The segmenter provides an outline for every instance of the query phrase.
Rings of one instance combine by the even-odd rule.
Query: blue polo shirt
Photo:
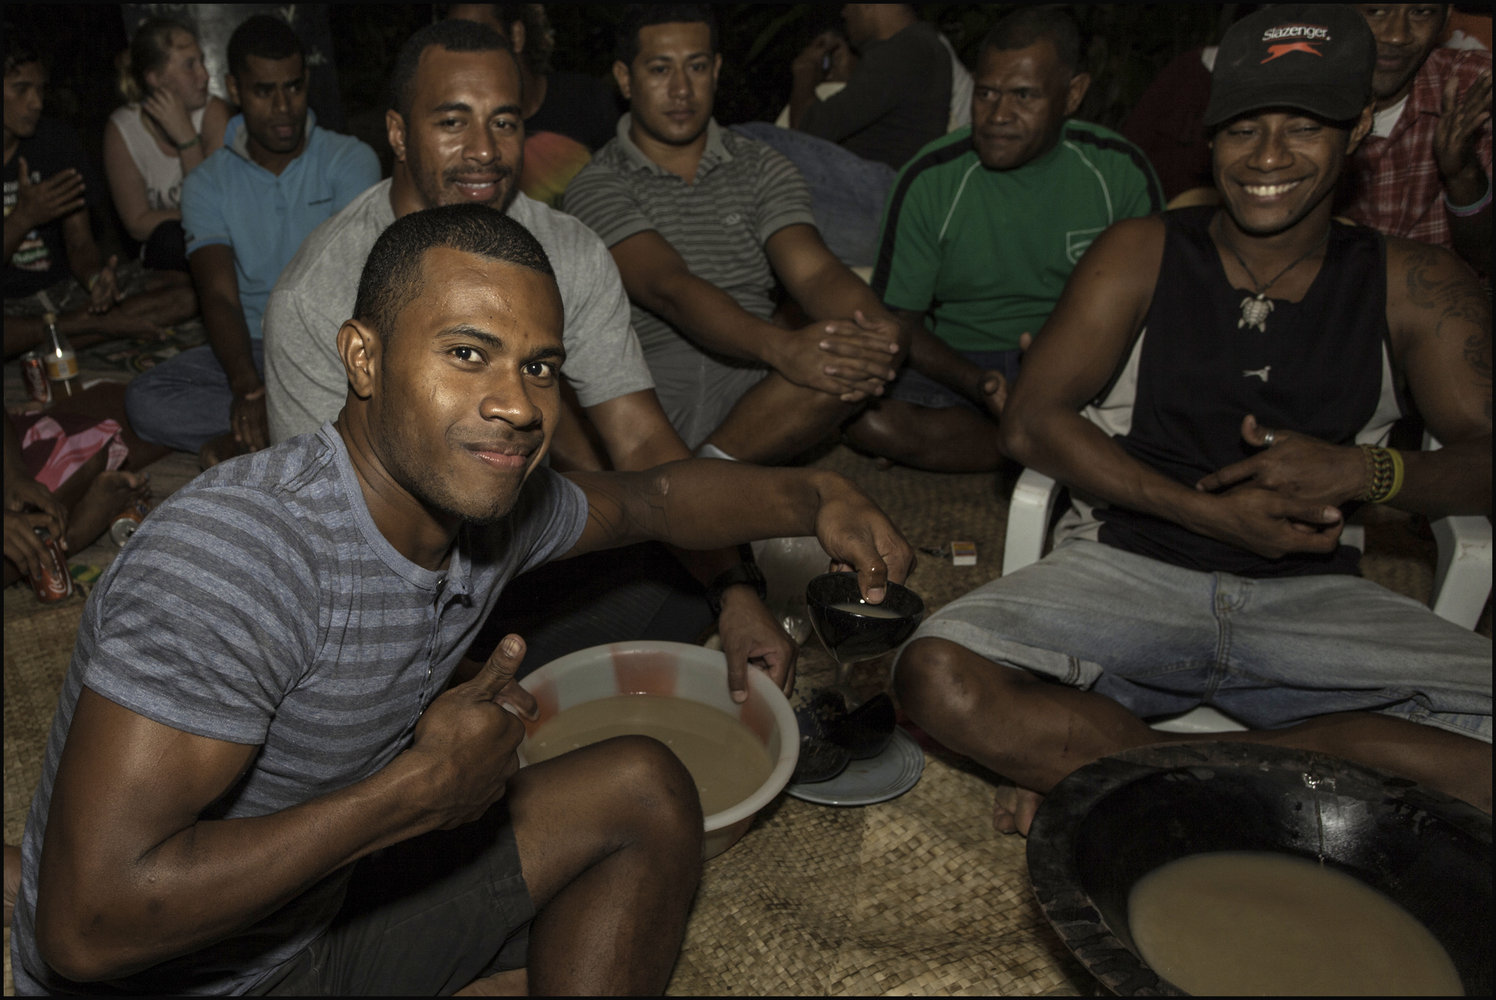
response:
[[[189,256],[201,247],[217,244],[229,245],[234,251],[239,295],[250,337],[259,340],[265,305],[279,275],[312,230],[346,206],[353,198],[380,180],[380,167],[374,151],[359,139],[317,128],[314,113],[308,110],[306,149],[277,176],[250,159],[242,115],[236,115],[226,126],[225,145],[187,175],[183,183],[181,209]]]

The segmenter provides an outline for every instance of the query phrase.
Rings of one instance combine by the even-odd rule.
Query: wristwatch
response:
[[[767,591],[765,578],[757,565],[751,561],[743,561],[719,574],[707,588],[706,598],[714,619],[721,616],[723,592],[729,587],[737,585],[752,585],[761,600],[765,598]]]

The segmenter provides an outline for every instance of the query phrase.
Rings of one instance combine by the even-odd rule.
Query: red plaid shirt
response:
[[[1405,106],[1389,137],[1367,137],[1350,159],[1340,203],[1341,212],[1352,220],[1391,234],[1453,249],[1448,213],[1443,202],[1443,191],[1433,151],[1434,136],[1441,112],[1443,86],[1452,74],[1458,79],[1459,94],[1463,94],[1478,75],[1492,68],[1491,52],[1440,48],[1433,50],[1417,74]],[[1492,127],[1488,119],[1478,142],[1478,157],[1488,178],[1492,169]]]

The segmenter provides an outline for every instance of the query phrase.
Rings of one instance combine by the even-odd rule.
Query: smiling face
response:
[[[198,42],[186,31],[177,30],[172,33],[166,61],[160,68],[146,73],[146,81],[153,90],[161,89],[176,95],[190,111],[205,107],[209,94],[209,77]]]
[[[440,246],[424,254],[420,292],[400,309],[390,336],[374,336],[378,355],[362,370],[349,371],[356,395],[367,400],[370,435],[385,473],[408,495],[436,516],[459,521],[490,522],[508,515],[525,480],[543,459],[561,411],[562,305],[554,278],[528,268]]]
[[[1430,52],[1438,43],[1448,16],[1448,5],[1415,4],[1363,5],[1357,5],[1375,37],[1377,55],[1373,77],[1373,91],[1380,107],[1387,107],[1402,99],[1411,89],[1413,79]]]
[[[250,155],[257,163],[277,171],[302,151],[305,141],[308,106],[306,76],[302,57],[298,54],[282,59],[270,59],[247,55],[242,73],[226,77],[231,99],[241,107]]]
[[[1264,236],[1286,230],[1316,211],[1330,212],[1331,196],[1346,159],[1371,126],[1370,107],[1350,132],[1294,110],[1267,110],[1238,117],[1218,131],[1212,141],[1214,179],[1233,222],[1244,232]]]
[[[1061,61],[1053,44],[1044,39],[1024,49],[1004,50],[989,46],[982,54],[974,80],[972,104],[972,141],[981,162],[989,169],[1006,170],[1021,167],[1055,148],[1066,119],[1079,107],[1090,82],[1087,74],[1071,75]]]
[[[517,179],[522,169],[524,129],[521,114],[521,85],[515,57],[504,51],[454,52],[435,45],[422,52],[413,83],[408,121],[392,109],[386,117],[388,135],[396,161],[403,165],[396,175],[392,199],[399,214],[424,208],[473,202],[506,211],[518,192]]]
[[[649,25],[639,30],[639,51],[631,66],[615,61],[613,71],[624,97],[629,101],[634,141],[680,147],[702,140],[712,113],[722,57],[712,52],[710,26],[697,21]]]

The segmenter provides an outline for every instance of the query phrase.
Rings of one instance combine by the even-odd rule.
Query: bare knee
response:
[[[703,817],[695,783],[688,770],[665,744],[645,736],[622,736],[605,743],[609,755],[607,779],[612,788],[610,810],[613,818],[636,836],[675,843],[693,842],[698,851],[703,829]]]
[[[1007,699],[993,695],[1013,690],[1029,681],[1027,675],[1020,671],[993,663],[959,644],[940,638],[922,638],[910,643],[899,657],[894,679],[895,694],[907,713],[923,726],[947,724],[1002,712]]]
[[[878,400],[845,426],[844,439],[854,448],[907,466],[935,471],[964,472],[991,471],[1003,462],[1003,454],[998,444],[998,424],[988,417],[963,407],[933,408],[891,400]]]

